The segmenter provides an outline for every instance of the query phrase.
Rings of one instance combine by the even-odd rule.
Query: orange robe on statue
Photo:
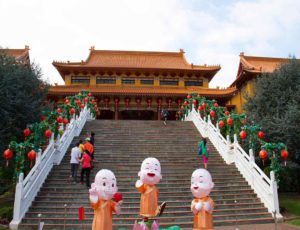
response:
[[[213,229],[213,218],[212,213],[207,212],[204,208],[204,202],[208,202],[211,206],[212,208],[214,207],[214,203],[212,199],[211,198],[207,196],[208,197],[198,198],[197,198],[193,200],[191,205],[191,209],[193,209],[195,205],[199,202],[203,202],[203,206],[202,207],[196,215],[194,215],[194,225],[193,230],[206,230]]]
[[[94,217],[92,227],[93,230],[112,230],[112,215],[113,211],[115,214],[116,210],[116,202],[115,202],[111,200],[106,201],[104,200],[98,200],[98,202],[96,203],[91,203],[92,208],[94,209]]]
[[[140,212],[140,215],[146,217],[152,217],[157,215],[158,211],[158,198],[159,192],[155,185],[153,185],[143,184],[143,185],[137,188],[139,192],[141,192]]]

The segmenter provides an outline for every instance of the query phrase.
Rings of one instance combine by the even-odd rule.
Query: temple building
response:
[[[29,66],[30,64],[29,49],[30,51],[29,46],[25,46],[25,48],[23,49],[11,49],[3,48],[5,49],[0,48],[0,52],[2,52],[11,57],[15,58],[16,62],[20,64],[28,65]]]
[[[229,86],[232,88],[236,88],[236,92],[232,95],[234,96],[228,100],[226,104],[229,105],[234,105],[235,109],[238,113],[243,113],[243,106],[246,101],[245,96],[252,96],[255,92],[253,81],[256,77],[264,73],[272,73],[275,69],[280,67],[283,64],[287,63],[291,59],[285,58],[277,58],[265,57],[247,56],[243,54],[245,53],[240,53],[240,61],[236,78],[234,82]]]
[[[77,93],[83,89],[90,90],[98,100],[98,105],[100,112],[97,119],[160,119],[160,112],[162,108],[169,109],[170,119],[175,119],[176,110],[181,106],[183,99],[188,93],[195,92],[210,99],[216,99],[221,105],[225,105],[232,97],[236,91],[235,87],[221,90],[219,89],[211,89],[207,86],[211,80],[220,69],[220,65],[196,65],[187,61],[182,50],[178,52],[157,52],[96,50],[92,46],[89,55],[85,61],[75,62],[62,62],[54,61],[53,64],[60,74],[65,82],[65,85],[51,87],[48,94],[50,99],[56,101],[62,101],[65,96]]]

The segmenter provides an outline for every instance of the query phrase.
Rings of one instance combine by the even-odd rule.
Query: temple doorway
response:
[[[155,119],[154,114],[154,112],[150,110],[125,110],[120,112],[120,115],[119,119],[124,120],[153,120]]]

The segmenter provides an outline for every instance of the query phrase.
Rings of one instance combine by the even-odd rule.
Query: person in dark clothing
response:
[[[94,147],[95,139],[95,133],[93,132],[91,132],[90,137],[90,142]]]
[[[163,108],[161,112],[161,115],[164,121],[165,126],[166,124],[166,122],[169,114],[167,109]]]

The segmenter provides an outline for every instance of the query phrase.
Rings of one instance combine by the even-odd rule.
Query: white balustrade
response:
[[[28,174],[24,180],[24,173],[20,173],[18,182],[16,186],[13,219],[10,224],[10,229],[18,229],[18,226],[25,214],[28,210],[49,173],[54,165],[60,163],[68,149],[72,141],[75,136],[79,136],[87,120],[91,120],[93,119],[91,115],[90,110],[86,108],[82,109],[78,118],[73,117],[70,122],[67,126],[62,136],[58,136],[58,140],[54,140],[53,134],[47,147],[43,153],[39,150],[35,164]]]
[[[270,213],[278,219],[283,219],[279,211],[279,206],[277,188],[277,181],[276,183],[274,172],[272,171],[269,179],[266,175],[258,166],[255,162],[255,158],[251,149],[248,154],[245,152],[238,142],[236,134],[235,134],[233,143],[231,143],[229,136],[225,139],[220,132],[218,127],[216,128],[211,122],[209,117],[203,119],[197,111],[193,108],[191,112],[186,116],[186,121],[192,121],[202,136],[210,138],[209,139],[218,151],[226,163],[229,164],[234,163],[240,172],[263,203]]]

